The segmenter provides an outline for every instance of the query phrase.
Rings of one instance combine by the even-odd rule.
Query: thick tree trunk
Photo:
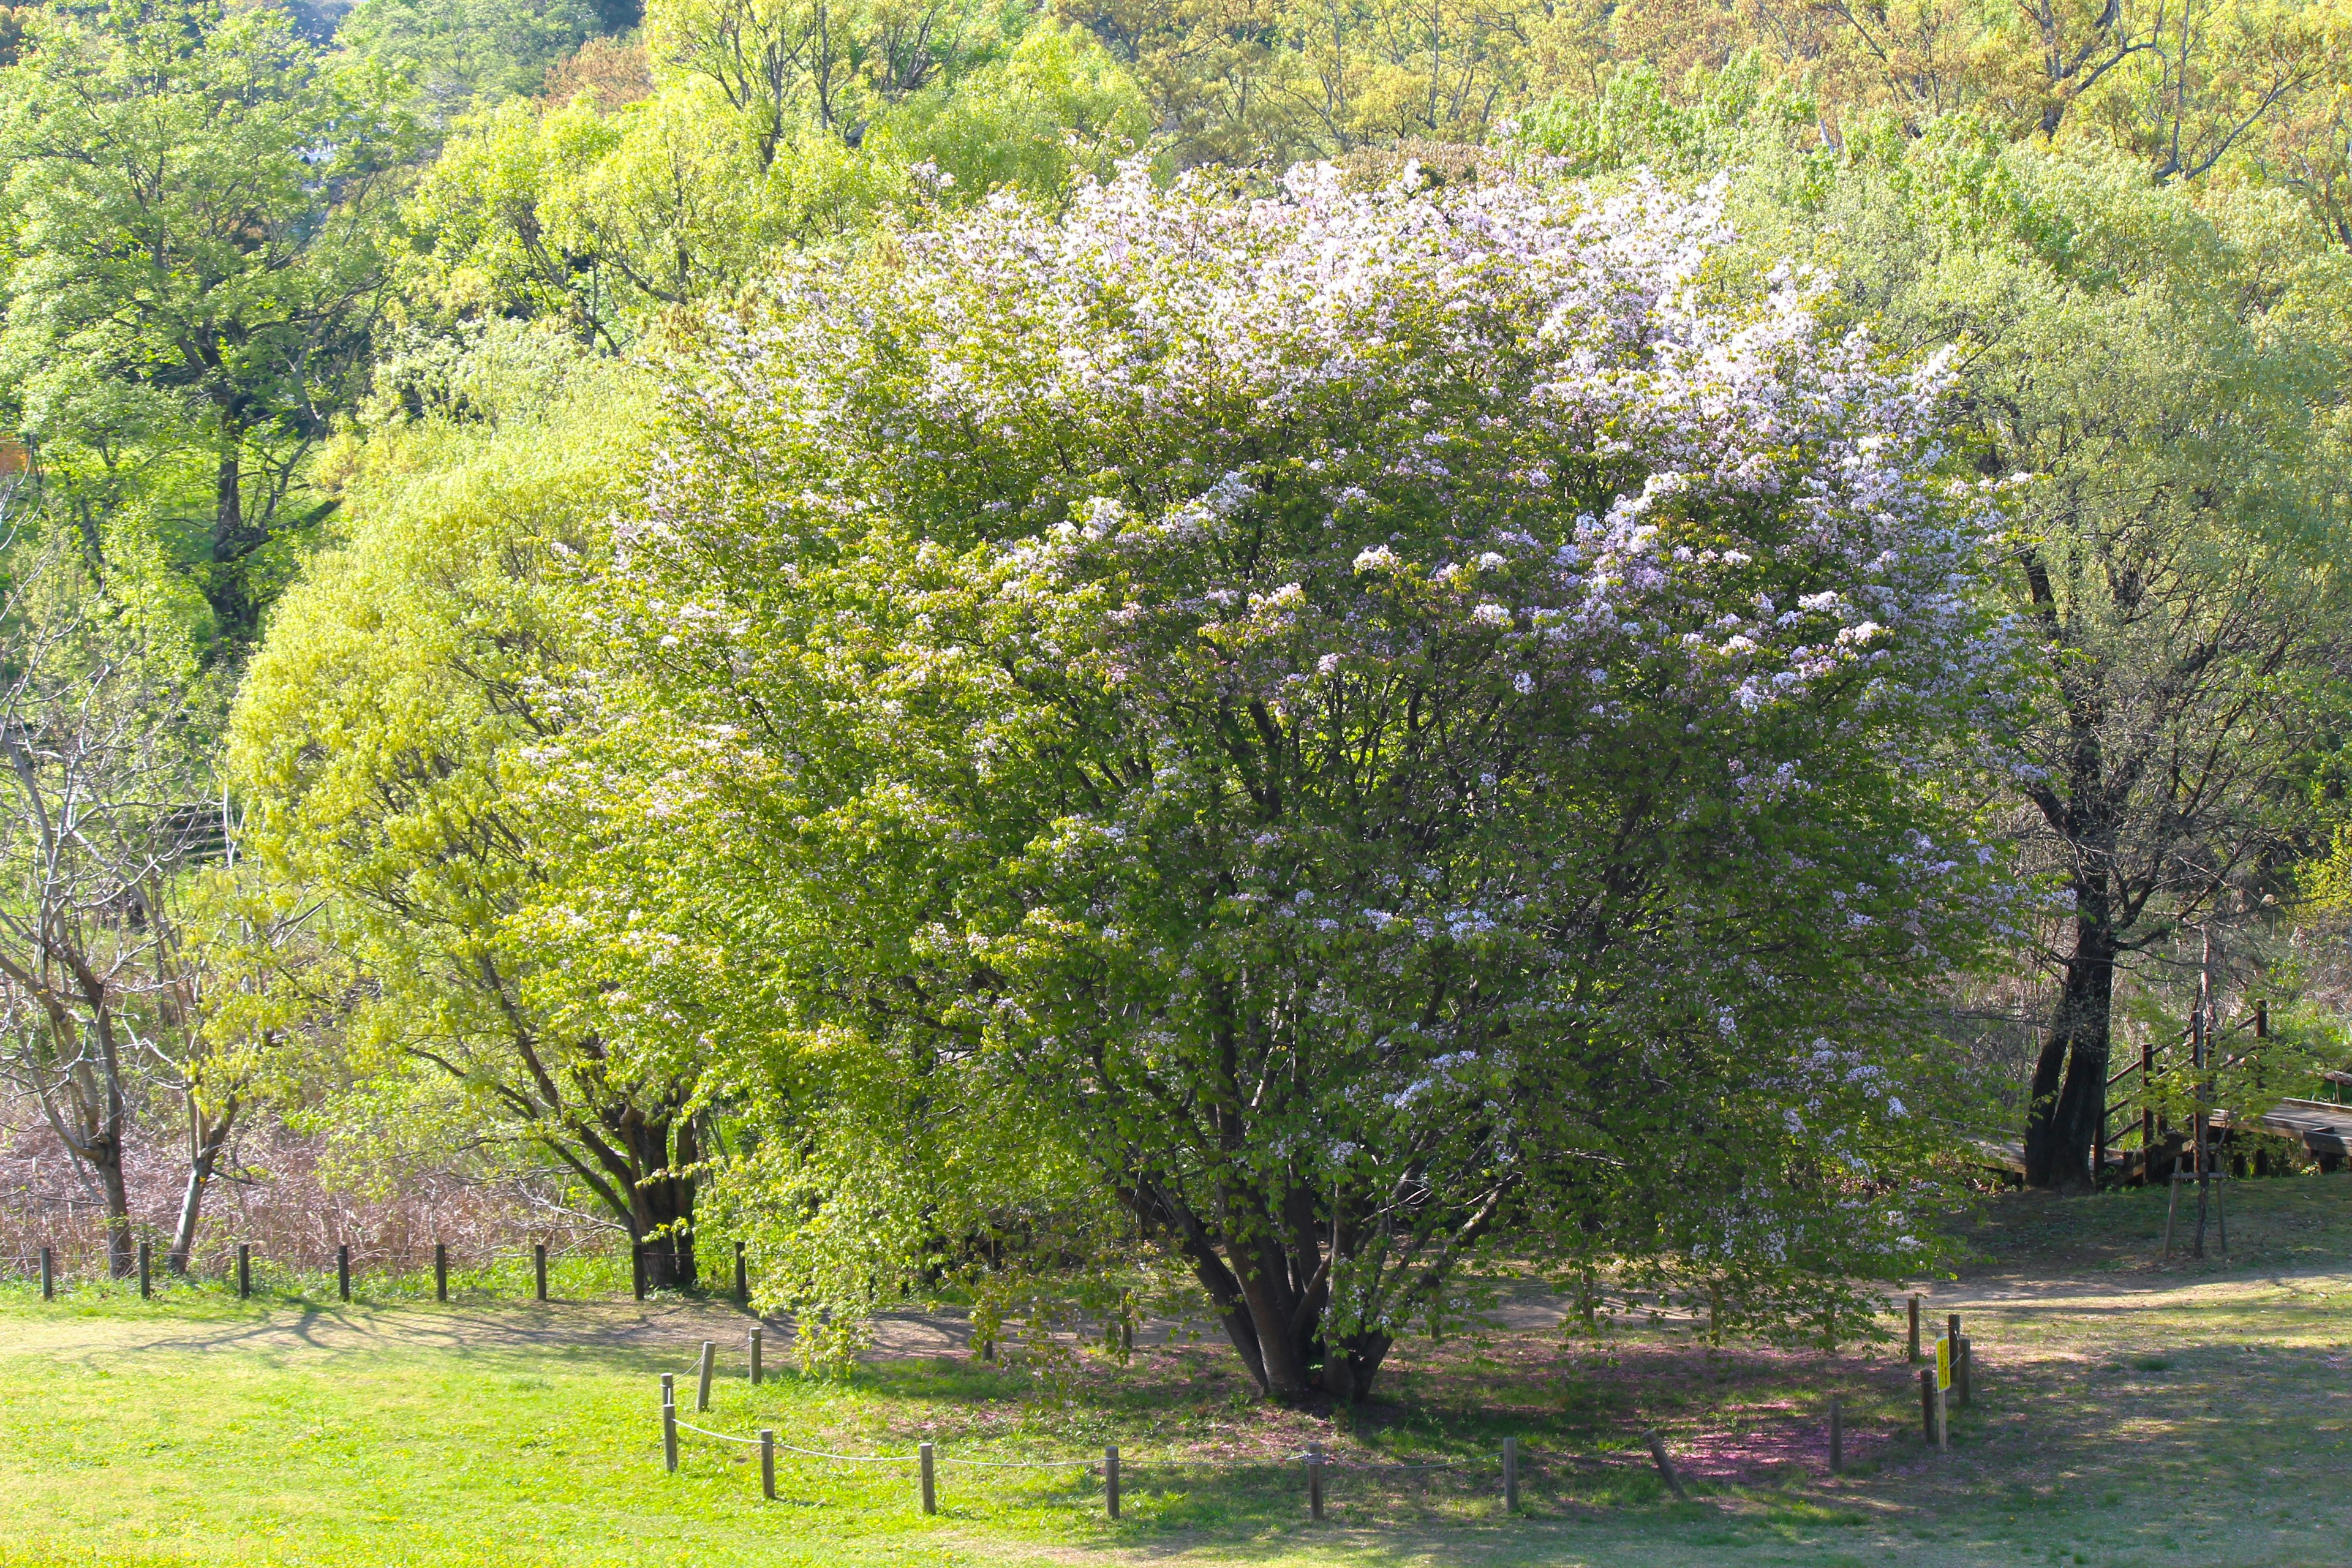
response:
[[[696,1180],[688,1172],[699,1158],[691,1118],[676,1122],[633,1114],[625,1130],[639,1173],[632,1184],[635,1236],[645,1246],[647,1285],[654,1289],[694,1289],[698,1281],[693,1223],[696,1199]]]
[[[2024,1150],[2028,1183],[2033,1186],[2063,1191],[2086,1191],[2093,1185],[2092,1155],[2105,1111],[2116,942],[2105,889],[2077,886],[2074,949],[2067,963],[2062,993],[2036,1064]]]
[[[1146,1228],[1173,1234],[1213,1306],[1240,1359],[1265,1396],[1289,1405],[1306,1404],[1320,1395],[1353,1404],[1365,1403],[1393,1338],[1370,1331],[1331,1341],[1325,1332],[1329,1295],[1319,1236],[1328,1234],[1307,1215],[1292,1215],[1293,1247],[1272,1241],[1245,1246],[1226,1230],[1213,1229],[1166,1186],[1146,1179],[1123,1194]],[[1251,1224],[1270,1235],[1276,1221],[1255,1194],[1226,1192],[1213,1212],[1228,1216],[1253,1215]]]
[[[167,1269],[173,1277],[184,1277],[188,1270],[203,1201],[236,1116],[239,1102],[232,1096],[217,1123],[207,1124],[199,1110],[190,1108],[195,1135],[184,1196],[167,1259]]]

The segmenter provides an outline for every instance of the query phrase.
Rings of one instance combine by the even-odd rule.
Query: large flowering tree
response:
[[[1865,341],[1825,339],[1794,273],[1745,300],[1712,300],[1701,281],[1721,220],[1708,200],[1520,182],[1351,193],[1329,169],[1302,169],[1260,201],[1128,174],[1054,217],[1011,200],[835,267],[808,263],[752,305],[713,318],[680,383],[675,439],[623,552],[611,614],[640,650],[646,699],[687,719],[646,806],[701,825],[787,1017],[769,1066],[859,1052],[918,1118],[1019,1128],[1084,1167],[1194,1274],[1250,1371],[1272,1394],[1360,1396],[1409,1321],[1442,1321],[1482,1257],[1537,1263],[1604,1306],[1647,1289],[1694,1289],[1724,1327],[1838,1333],[1919,1250],[1903,1215],[1932,1150],[1911,1093],[1910,1003],[1999,919],[1993,875],[1936,780],[1939,752],[1975,733],[2001,685],[2002,638],[1973,605],[1982,490],[1936,478],[1937,367],[1890,369]]]

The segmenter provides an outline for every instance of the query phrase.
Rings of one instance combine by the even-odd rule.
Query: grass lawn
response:
[[[2150,1267],[2164,1195],[1994,1199],[1969,1233],[1982,1256],[1929,1292],[1931,1311],[1961,1310],[1981,1363],[1976,1406],[1957,1418],[1951,1455],[1922,1450],[1914,1382],[1899,1344],[1835,1356],[1734,1346],[1714,1353],[1675,1329],[1564,1342],[1530,1300],[1509,1332],[1406,1354],[1365,1416],[1344,1423],[1260,1406],[1213,1345],[1143,1347],[1126,1369],[1088,1356],[1055,1381],[914,1349],[833,1384],[782,1373],[756,1392],[740,1378],[743,1318],[719,1307],[676,1303],[381,1302],[345,1308],[286,1291],[248,1304],[194,1291],[144,1304],[84,1289],[44,1305],[27,1290],[0,1291],[0,1567],[60,1564],[904,1564],[1025,1563],[1610,1564],[2188,1564],[2273,1568],[2343,1562],[2352,1502],[2352,1177],[2239,1184],[2231,1197],[2231,1261]],[[661,1469],[656,1375],[686,1369],[703,1337],[723,1346],[715,1409],[694,1423],[826,1449],[1010,1459],[1123,1449],[1126,1518],[1108,1522],[1091,1473],[941,1467],[940,1515],[920,1514],[911,1465],[835,1466],[782,1457],[778,1502],[763,1502],[746,1451],[688,1437],[679,1475]],[[1300,1448],[1316,1440],[1340,1457],[1322,1523],[1307,1519]],[[1675,1503],[1648,1467],[1641,1433],[1658,1426],[1693,1479],[1694,1501]],[[1496,1451],[1510,1433],[1533,1455],[1517,1519],[1502,1513]],[[1824,1411],[1842,1398],[1858,1460],[1843,1479],[1825,1475]],[[1460,1464],[1459,1470],[1375,1470],[1373,1463]]]

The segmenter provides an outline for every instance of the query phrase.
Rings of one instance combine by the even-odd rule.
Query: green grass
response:
[[[1089,1355],[1052,1378],[950,1358],[898,1358],[834,1384],[784,1374],[755,1392],[740,1378],[741,1318],[719,1307],[476,1301],[337,1305],[298,1279],[252,1304],[191,1290],[152,1303],[85,1289],[47,1305],[22,1290],[0,1291],[0,1564],[704,1565],[1136,1562],[1407,1564],[2207,1564],[2267,1568],[2336,1562],[2352,1513],[2352,1181],[2247,1183],[2231,1194],[2261,1268],[2134,1268],[2126,1261],[2147,1205],[2134,1198],[1997,1200],[1976,1226],[1981,1276],[1932,1291],[1932,1311],[1961,1309],[1979,1358],[1979,1395],[1942,1457],[1917,1442],[1915,1385],[1898,1348],[1837,1356],[1704,1345],[1650,1330],[1577,1342],[1540,1328],[1410,1352],[1370,1411],[1349,1422],[1261,1406],[1213,1346],[1155,1350],[1124,1369]],[[919,1513],[911,1466],[837,1467],[784,1458],[777,1503],[762,1501],[748,1451],[688,1437],[678,1476],[660,1467],[656,1374],[685,1370],[706,1335],[727,1350],[709,1427],[835,1450],[1008,1458],[1123,1451],[1126,1518],[1103,1518],[1099,1479],[1085,1473],[940,1468],[941,1513]],[[1297,1451],[1313,1439],[1351,1462],[1460,1462],[1459,1471],[1335,1470],[1325,1522],[1307,1521]],[[1523,1486],[1526,1518],[1504,1517],[1493,1455],[1507,1433],[1540,1456]],[[1832,1394],[1843,1401],[1859,1460],[1842,1480],[1822,1475],[1822,1419]],[[1696,1479],[1690,1504],[1668,1496],[1639,1447],[1654,1425]],[[2291,1268],[2256,1239],[2265,1226],[2297,1247]]]

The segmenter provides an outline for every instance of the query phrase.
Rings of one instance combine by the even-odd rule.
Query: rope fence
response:
[[[763,1496],[775,1500],[774,1462],[779,1452],[834,1464],[916,1465],[920,1508],[928,1515],[938,1511],[938,1470],[944,1466],[995,1470],[1074,1470],[1103,1477],[1106,1515],[1118,1519],[1121,1459],[1118,1445],[1107,1445],[1098,1457],[1032,1459],[989,1459],[940,1454],[932,1442],[921,1442],[914,1454],[856,1454],[810,1448],[781,1441],[771,1427],[748,1436],[688,1423],[678,1416],[677,1380],[684,1374],[696,1378],[696,1413],[709,1409],[716,1342],[705,1340],[685,1371],[659,1373],[661,1427],[665,1468],[673,1475],[679,1469],[681,1434],[760,1451]],[[1623,1463],[1579,1454],[1523,1451],[1516,1437],[1505,1437],[1499,1453],[1445,1461],[1409,1462],[1367,1460],[1328,1453],[1318,1442],[1302,1452],[1276,1458],[1275,1463],[1304,1463],[1310,1517],[1324,1518],[1326,1472],[1339,1469],[1368,1473],[1427,1474],[1499,1470],[1506,1512],[1518,1513],[1520,1477],[1531,1470],[1555,1467],[1573,1469],[1624,1468]],[[1643,1434],[1651,1461],[1665,1486],[1681,1500],[1690,1501],[1689,1492],[1657,1429]],[[1843,1469],[1843,1417],[1841,1401],[1832,1399],[1829,1413],[1829,1452],[1832,1474]],[[751,1330],[747,1381],[755,1387],[760,1381],[760,1329]],[[1171,1468],[1197,1470],[1201,1462],[1177,1460]]]
[[[775,1500],[774,1457],[780,1452],[833,1464],[917,1466],[922,1511],[937,1513],[937,1468],[1101,1473],[1108,1518],[1118,1519],[1121,1463],[1118,1447],[1108,1444],[1099,1457],[1009,1460],[940,1455],[931,1442],[921,1442],[914,1454],[847,1454],[805,1447],[780,1441],[770,1427],[745,1437],[678,1419],[677,1381],[682,1375],[695,1379],[694,1411],[709,1411],[717,1356],[715,1342],[703,1341],[695,1358],[678,1371],[660,1373],[662,1435],[666,1469],[677,1472],[681,1433],[759,1452],[763,1496]],[[1519,1511],[1519,1479],[1526,1471],[1554,1466],[1609,1468],[1622,1463],[1580,1454],[1523,1452],[1515,1437],[1506,1437],[1498,1454],[1429,1462],[1375,1461],[1327,1453],[1319,1443],[1274,1462],[1304,1464],[1310,1516],[1323,1519],[1326,1474],[1332,1470],[1405,1474],[1466,1473],[1499,1466],[1506,1512]],[[1949,1447],[1949,1408],[1969,1405],[1975,1364],[1973,1349],[1951,1313],[1938,1373],[1920,1372],[1924,1429],[1931,1447]],[[537,1301],[550,1301],[547,1244],[471,1256],[477,1272],[488,1262],[530,1260]],[[44,1247],[36,1252],[0,1253],[0,1261],[37,1274],[43,1300],[54,1298],[59,1278],[55,1249]],[[239,1299],[251,1297],[254,1262],[250,1245],[241,1243],[218,1264],[219,1277],[233,1283]],[[1644,1433],[1650,1458],[1665,1486],[1682,1501],[1691,1497],[1658,1431]],[[1830,1473],[1843,1471],[1843,1427],[1841,1401],[1832,1398],[1827,1415]],[[746,1378],[754,1388],[763,1380],[763,1330],[755,1326],[748,1330]],[[446,1244],[435,1244],[432,1268],[436,1300],[448,1300],[451,1258]],[[136,1276],[141,1297],[152,1294],[152,1245],[142,1239],[136,1247]],[[352,1248],[339,1246],[335,1266],[340,1299],[352,1300]],[[1909,1300],[1909,1361],[1922,1360],[1920,1297]],[[635,1299],[647,1296],[646,1246],[631,1247]],[[734,1245],[734,1293],[748,1303],[748,1279],[743,1247]],[[1174,1467],[1197,1470],[1202,1462],[1177,1460]],[[575,1252],[572,1258],[613,1256]]]

